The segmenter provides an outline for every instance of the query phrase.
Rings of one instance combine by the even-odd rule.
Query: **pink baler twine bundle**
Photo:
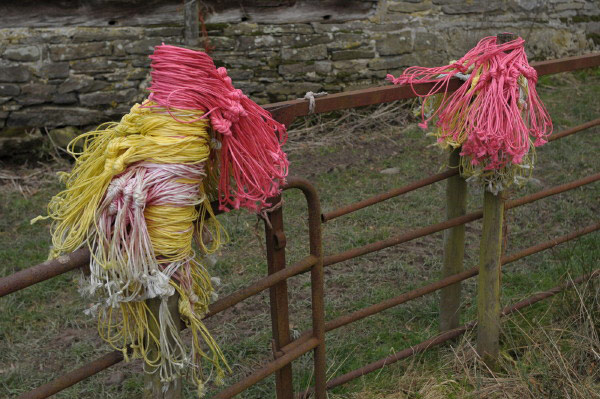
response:
[[[552,131],[552,122],[536,91],[537,73],[528,63],[523,39],[519,38],[503,44],[498,44],[496,36],[483,39],[460,59],[445,66],[429,68],[415,66],[406,69],[402,75],[396,78],[389,74],[386,78],[396,84],[433,83],[433,87],[425,94],[414,93],[424,98],[419,127],[426,128],[435,117],[438,141],[443,147],[463,148],[460,155],[468,159],[463,164],[463,172],[470,169],[471,175],[484,176],[484,181],[509,185],[519,173],[515,173],[514,168],[532,166],[533,158],[527,157],[532,141],[535,146],[543,145]],[[455,93],[447,93],[450,80],[456,76],[466,81]],[[530,165],[521,165],[526,157]],[[498,181],[498,175],[502,175],[502,181]]]
[[[193,110],[201,110],[206,112],[201,118],[209,117],[213,130],[219,133],[222,145],[220,156],[219,202],[221,210],[237,209],[243,207],[256,212],[267,205],[267,198],[276,195],[287,174],[288,162],[286,155],[280,147],[287,139],[285,126],[274,120],[270,114],[234,87],[225,67],[216,68],[211,58],[206,53],[163,44],[156,47],[152,58],[152,81],[149,100],[166,109]]]

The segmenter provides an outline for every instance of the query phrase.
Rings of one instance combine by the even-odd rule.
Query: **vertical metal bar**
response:
[[[286,189],[295,188],[300,189],[303,193],[307,201],[308,208],[310,252],[317,260],[316,264],[311,268],[311,282],[313,337],[318,339],[319,344],[314,350],[314,367],[315,381],[314,390],[309,390],[305,396],[310,395],[313,391],[316,399],[326,399],[326,368],[325,327],[324,296],[324,273],[322,243],[321,226],[321,211],[320,202],[317,191],[311,183],[305,179],[292,177],[288,179]]]
[[[144,364],[145,378],[143,397],[145,399],[180,399],[182,396],[182,378],[179,377],[172,381],[167,383],[161,382],[159,372],[155,367]],[[153,298],[146,301],[149,310],[148,315],[148,324],[150,332],[158,338],[160,333],[159,320],[159,311],[162,298]],[[180,320],[178,303],[180,294],[176,293],[169,297],[167,302],[168,310],[171,316],[176,323]],[[152,340],[149,344],[148,359],[156,359],[158,355],[158,347]],[[166,338],[173,342],[173,337],[170,336]]]
[[[463,269],[465,234],[465,225],[463,224],[444,231],[444,249],[442,273],[442,278],[461,273]],[[447,331],[457,328],[460,324],[460,313],[461,281],[441,290],[440,297],[440,331]],[[467,197],[467,185],[465,180],[459,175],[451,176],[447,181],[446,196],[446,216],[448,220],[457,217],[462,216],[466,214]],[[458,168],[460,161],[460,147],[452,151],[449,158],[449,168]]]
[[[316,191],[314,191],[307,197],[309,204],[309,228],[310,250],[311,255],[315,256],[318,260],[311,270],[312,308],[313,336],[319,340],[319,344],[314,350],[315,388],[315,399],[326,399],[326,361],[325,338],[324,288],[324,272],[321,229],[321,214],[320,203]]]
[[[199,9],[197,0],[185,0],[184,5],[184,41],[187,46],[197,47],[199,44]]]
[[[495,195],[486,190],[484,194],[483,229],[480,246],[477,307],[478,317],[477,352],[488,365],[492,367],[496,364],[499,352],[500,310],[501,254],[504,203],[501,192]]]
[[[285,280],[270,288],[270,304],[273,338],[273,347],[274,357],[278,357],[278,353],[281,354],[280,349],[290,342],[288,297],[287,282]],[[268,273],[272,274],[285,268],[286,263],[285,254],[285,235],[283,227],[283,210],[280,206],[269,213],[269,223],[265,223],[266,246],[267,252]],[[293,399],[293,386],[292,365],[288,364],[276,372],[276,394],[277,399]],[[280,196],[274,199],[275,203],[282,201]]]

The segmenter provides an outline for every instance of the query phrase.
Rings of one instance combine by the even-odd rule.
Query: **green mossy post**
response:
[[[463,268],[465,235],[465,224],[444,230],[444,249],[442,273],[442,278],[462,272]],[[457,328],[460,324],[460,311],[461,283],[460,282],[441,289],[440,302],[440,331],[447,331]],[[446,194],[446,217],[449,219],[466,214],[467,194],[467,185],[465,180],[459,175],[451,176],[447,181]],[[461,149],[457,148],[450,153],[449,160],[449,168],[458,168],[460,161],[460,153]]]
[[[483,219],[483,228],[480,247],[477,306],[478,316],[477,351],[488,366],[495,367],[499,352],[500,314],[501,251],[504,202],[501,191],[497,196],[486,190],[484,194]]]
[[[500,314],[501,270],[502,240],[502,231],[504,208],[503,192],[499,192],[495,195],[484,189],[483,224],[483,228],[480,246],[477,307],[478,316],[477,352],[490,368],[496,368],[499,354]],[[516,39],[516,35],[509,33],[497,34],[497,42],[501,44]]]
[[[145,377],[143,399],[178,399],[182,398],[182,377],[178,378],[167,384],[161,383],[158,371],[154,372],[155,368],[144,364]],[[148,316],[148,323],[149,329],[155,336],[159,337],[159,326],[155,320],[159,321],[159,311],[161,300],[160,298],[153,298],[146,301],[149,309]],[[178,302],[180,295],[176,293],[168,298],[168,310],[176,324],[180,319]],[[148,357],[153,360],[157,355],[157,348],[155,344],[151,344],[149,350]]]

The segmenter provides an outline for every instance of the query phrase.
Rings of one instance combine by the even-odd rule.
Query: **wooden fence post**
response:
[[[478,296],[477,300],[478,316],[477,351],[488,366],[496,368],[499,352],[500,318],[501,268],[502,242],[502,233],[504,210],[504,202],[502,190],[495,195],[484,189],[483,224],[483,228],[480,246],[479,272],[478,279]],[[516,35],[509,33],[502,33],[497,35],[497,43],[501,44],[516,39]]]
[[[158,371],[154,372],[156,369],[144,363],[145,379],[143,399],[180,399],[182,396],[182,378],[180,377],[169,383],[165,384],[160,381],[160,376]],[[158,337],[160,329],[158,324],[159,316],[159,310],[162,298],[153,298],[146,301],[149,310],[148,323],[150,331]],[[177,292],[168,298],[168,310],[176,324],[180,319],[179,311],[178,309],[179,295]],[[148,355],[150,359],[156,358],[158,349],[155,344],[151,343]],[[172,337],[167,338],[172,341]]]
[[[442,278],[459,273],[463,271],[465,232],[465,225],[463,224],[444,231],[444,251],[442,273]],[[440,331],[445,331],[457,328],[460,324],[460,312],[461,282],[441,289],[440,300]],[[466,212],[467,196],[467,185],[465,180],[459,175],[451,176],[447,181],[446,196],[446,218],[450,219],[464,215]],[[461,149],[457,148],[452,151],[449,157],[449,168],[458,168],[460,161],[460,153]]]
[[[504,204],[501,192],[496,195],[486,190],[484,194],[483,219],[483,228],[480,247],[477,303],[478,317],[477,351],[487,364],[493,367],[496,362],[499,352],[500,310],[501,253]]]
[[[193,47],[198,47],[199,43],[199,8],[197,0],[184,0],[184,39],[185,45]]]

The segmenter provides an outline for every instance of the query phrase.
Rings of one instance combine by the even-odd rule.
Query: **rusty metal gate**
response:
[[[269,288],[273,341],[273,359],[247,377],[217,394],[215,398],[231,398],[271,374],[276,373],[276,395],[278,399],[291,399],[312,396],[321,399],[326,397],[326,390],[447,341],[475,326],[475,321],[446,331],[436,336],[355,370],[326,381],[325,333],[422,296],[453,285],[478,274],[477,267],[454,274],[432,283],[332,320],[326,321],[324,313],[324,267],[438,232],[460,226],[483,217],[482,210],[461,215],[376,242],[335,254],[324,256],[322,252],[321,224],[366,207],[452,177],[458,174],[455,168],[323,214],[315,187],[306,179],[290,177],[284,190],[299,189],[304,194],[308,207],[308,215],[310,250],[307,256],[287,267],[285,254],[286,240],[283,222],[283,206],[269,214],[265,229],[268,275],[252,284],[212,304],[206,318],[213,316],[256,294]],[[0,297],[75,269],[87,267],[89,259],[88,249],[80,249],[68,255],[32,267],[0,279]],[[324,96],[316,99],[315,113],[320,113],[388,102],[415,97],[413,90],[405,86],[385,86]],[[312,328],[304,332],[296,340],[290,338],[287,279],[305,272],[311,273],[312,311]],[[116,351],[108,354],[19,397],[23,398],[46,398],[123,360],[123,354]],[[600,66],[600,53],[585,56],[565,58],[533,64],[539,75],[544,75]],[[305,392],[293,393],[291,364],[297,357],[312,351],[314,355],[314,386]],[[506,202],[505,209],[519,207],[547,197],[568,191],[600,180],[600,172],[592,175]],[[599,222],[501,258],[500,263],[504,265],[600,229]],[[308,103],[302,99],[264,106],[281,122],[289,126],[294,118],[309,115]],[[565,283],[503,309],[502,314],[509,314],[553,295],[568,287],[570,283]],[[600,118],[551,136],[550,142],[600,124]],[[600,268],[573,280],[573,285],[600,274]],[[426,92],[432,85],[424,84],[415,87],[417,92]],[[450,83],[453,90],[459,87],[460,81]],[[273,198],[272,204],[280,203],[280,198]]]

